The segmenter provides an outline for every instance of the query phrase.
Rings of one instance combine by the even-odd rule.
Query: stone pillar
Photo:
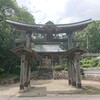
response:
[[[28,61],[28,74],[27,72],[28,81],[27,79],[28,85],[28,89],[32,88],[31,87],[30,83],[31,73],[31,58],[29,56]]]
[[[71,84],[71,79],[72,81],[71,76],[72,68],[70,63],[70,59],[68,59],[68,81],[70,86]],[[72,47],[72,32],[68,32],[70,33],[67,33],[68,39],[68,49],[69,51]]]
[[[25,86],[24,90],[27,91],[28,87],[28,76],[29,70],[29,66],[28,62],[29,64],[28,57],[29,56],[26,56],[25,67],[25,75],[24,73],[25,77],[24,75],[25,79],[25,83],[24,84]]]
[[[59,65],[63,64],[62,63],[62,58],[63,57],[59,56]]]
[[[81,79],[80,66],[79,57],[80,59],[80,54],[81,53],[77,52],[75,54],[75,61],[76,73],[76,88],[81,88],[82,87],[81,84]]]
[[[69,58],[67,64],[68,62],[68,82],[70,86],[71,84],[71,67],[70,60]]]
[[[68,50],[69,50],[73,47],[72,38],[72,32],[71,32],[67,34],[68,38]]]
[[[73,59],[69,62],[71,63],[70,68],[71,66],[71,82],[72,86],[76,86],[76,81],[75,72],[75,68]]]
[[[27,49],[31,49],[31,38],[32,32],[29,31],[29,33],[27,30],[26,35],[26,47]]]
[[[30,80],[31,70],[30,61],[31,63],[30,59],[31,60],[29,56],[30,55],[27,55],[26,60],[26,65],[25,78],[26,76],[25,84],[26,92],[28,88],[29,90],[30,86]],[[31,36],[32,32],[28,31],[26,33],[26,48],[30,50],[31,50]]]
[[[18,92],[24,92],[24,88],[25,76],[24,77],[25,73],[25,66],[26,56],[25,55],[21,55],[21,65],[20,78],[20,91]]]

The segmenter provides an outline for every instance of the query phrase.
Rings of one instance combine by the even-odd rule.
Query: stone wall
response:
[[[52,79],[53,77],[53,72],[52,68],[39,68],[38,73],[38,79]]]
[[[64,71],[53,71],[53,79],[68,79],[68,72],[63,70]]]
[[[48,69],[47,69],[44,71],[43,72],[44,68],[41,72],[40,74],[39,70],[37,71],[33,71],[31,74],[31,79],[37,80],[40,79],[68,79],[68,72],[63,70],[64,71],[57,71],[51,70],[51,71]],[[84,75],[83,79],[86,80],[100,81],[100,68],[89,68],[87,69],[83,69]],[[0,85],[12,84],[18,82],[19,82],[19,78],[9,78],[11,79],[0,80]]]
[[[38,79],[38,73],[39,75],[38,71],[34,71],[32,72],[31,73],[31,79],[36,79],[34,80]]]
[[[47,72],[50,70],[43,72],[42,70],[41,73],[38,71],[33,71],[31,75],[31,78],[34,79],[67,79],[68,77],[68,72],[66,71],[53,71]]]
[[[45,72],[43,72],[43,70],[41,75],[39,75],[39,71],[36,71],[32,72],[32,77],[31,75],[32,79],[68,79],[68,72],[63,70],[64,71],[54,71],[54,69],[52,73],[47,72],[49,71]],[[83,77],[84,80],[91,80],[96,81],[100,81],[100,68],[85,68],[87,69],[83,69],[84,76]],[[40,78],[40,76],[41,76],[41,77]]]
[[[87,80],[100,81],[100,68],[98,67],[96,68],[85,68],[83,69],[84,75],[83,79]]]
[[[86,75],[82,78],[85,80],[86,80],[99,81],[100,83],[100,76],[90,75]]]

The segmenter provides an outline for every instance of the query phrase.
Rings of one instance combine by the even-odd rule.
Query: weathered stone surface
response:
[[[85,80],[89,80],[98,81],[100,82],[100,76],[90,75],[85,75],[83,79]]]
[[[37,71],[33,71],[31,74],[31,79],[38,79],[39,72]]]
[[[51,70],[50,72],[50,69],[45,69],[43,68],[40,72],[38,71],[33,71],[31,75],[31,79],[68,79],[68,72],[66,71],[57,71]]]
[[[39,68],[39,73],[38,78],[41,79],[52,79],[53,77],[53,70],[50,68]]]
[[[83,69],[84,75],[83,79],[87,80],[100,81],[100,68],[85,68]]]
[[[66,71],[53,71],[53,79],[68,79],[68,72]]]
[[[51,73],[49,69],[44,69],[46,70],[42,69],[43,70],[39,69],[42,71],[37,70],[39,71],[33,71],[31,74],[31,79],[35,80],[42,79],[68,79],[68,72],[63,70],[64,71],[56,71],[52,70]],[[83,79],[86,80],[100,81],[100,76],[98,67],[97,69],[95,68],[96,69],[92,68],[94,69],[85,69],[85,73],[83,70],[84,74],[84,75]],[[9,78],[11,79],[1,80],[0,81],[0,85],[12,84],[18,82],[19,82],[19,78]]]
[[[0,80],[0,85],[4,85],[13,84],[19,82],[19,78],[12,78],[8,79]]]

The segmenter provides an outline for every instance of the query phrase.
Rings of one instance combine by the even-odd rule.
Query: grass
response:
[[[100,94],[100,86],[96,87],[89,86],[85,86],[84,88],[83,86],[83,91],[82,91],[77,94],[83,94],[92,95],[96,95]]]

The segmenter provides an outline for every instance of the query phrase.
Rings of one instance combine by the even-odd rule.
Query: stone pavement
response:
[[[0,100],[100,100],[100,95],[92,96],[94,95],[90,96],[92,95],[66,95],[68,96],[63,95],[61,96],[51,96],[37,97],[21,97],[11,96],[13,97],[9,96],[0,96]]]
[[[31,83],[32,87],[31,91],[30,91],[23,93],[19,93],[19,83],[15,84],[8,85],[4,86],[0,86],[0,96],[21,96],[25,97],[25,96],[29,97],[34,96],[44,96],[54,94],[54,95],[57,94],[62,94],[71,93],[75,93],[83,90],[79,90],[73,87],[68,85],[68,81],[66,80],[32,80]],[[83,86],[100,86],[100,82],[86,81],[83,80],[82,82]]]

